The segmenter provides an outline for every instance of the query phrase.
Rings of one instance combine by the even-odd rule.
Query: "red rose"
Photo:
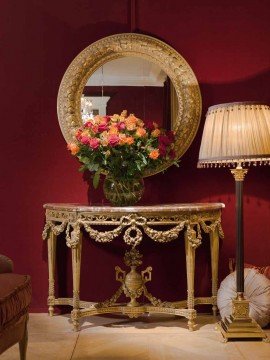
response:
[[[171,144],[171,142],[169,138],[165,135],[160,135],[158,138],[159,145],[160,144],[167,146]]]
[[[90,138],[89,141],[89,147],[91,147],[93,149],[97,149],[99,147],[100,141],[99,139],[95,138]]]
[[[145,123],[145,127],[149,130],[151,131],[155,129],[155,127],[153,123],[153,121],[146,121]]]
[[[160,143],[159,143],[158,147],[160,156],[162,157],[166,156],[166,151],[167,153],[166,149],[166,146],[164,144]]]
[[[98,125],[98,132],[102,132],[108,130],[108,127],[106,123],[102,123]]]
[[[173,143],[175,140],[175,135],[174,131],[170,131],[172,130],[168,131],[167,130],[166,134],[171,143]]]
[[[118,135],[114,134],[112,134],[108,137],[109,145],[111,145],[113,147],[117,145],[118,144],[120,140]]]

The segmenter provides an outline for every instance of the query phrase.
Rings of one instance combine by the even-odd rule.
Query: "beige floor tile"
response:
[[[222,338],[220,332],[214,330],[216,321],[214,317],[205,315],[197,317],[197,331],[191,332],[187,330],[187,319],[167,315],[154,315],[131,320],[122,316],[96,316],[82,319],[82,331],[73,333],[69,315],[50,317],[46,314],[31,314],[29,326],[29,343],[27,360],[72,360],[85,360],[89,359],[100,360],[188,360],[207,360],[213,358],[217,360],[270,360],[270,344],[254,342],[229,342],[225,344],[221,342]],[[19,353],[18,344],[1,355],[1,360],[19,360]],[[270,329],[266,330],[270,337]]]
[[[44,313],[40,314],[30,314],[29,322],[28,327],[30,333],[58,333],[63,332],[72,333],[73,329],[72,324],[70,320],[70,315],[56,315],[52,317],[50,317],[47,313]]]
[[[29,331],[29,340],[27,352],[27,360],[70,360],[79,334],[53,333],[47,333],[31,334]],[[14,345],[14,346],[1,355],[1,360],[19,360],[19,349],[18,345]]]
[[[88,359],[99,360],[149,360],[148,342],[148,336],[135,334],[89,334],[80,333],[80,335],[73,355],[72,360],[84,360]]]
[[[222,344],[218,334],[214,334],[213,339],[209,338],[206,334],[197,335],[199,334],[195,332],[187,336],[182,336],[179,334],[164,334],[160,337],[156,335],[149,335],[150,346],[149,351],[150,359],[171,360],[189,359],[204,360],[213,359],[211,358],[222,360],[243,360],[244,358],[235,346],[235,344]]]
[[[244,356],[245,360],[269,360],[270,358],[270,345],[269,343],[259,342],[254,342],[248,341],[250,342],[237,342],[236,345],[238,349],[241,353]],[[268,331],[268,336],[270,336],[269,332]]]

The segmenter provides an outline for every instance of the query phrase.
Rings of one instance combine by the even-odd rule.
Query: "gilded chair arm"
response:
[[[12,260],[5,256],[0,254],[0,274],[3,273],[8,273],[13,272],[13,264]]]

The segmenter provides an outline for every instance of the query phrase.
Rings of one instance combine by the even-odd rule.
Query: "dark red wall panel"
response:
[[[32,311],[42,311],[46,310],[47,284],[47,263],[46,246],[40,238],[44,222],[43,202],[74,202],[87,203],[88,197],[92,203],[105,201],[101,190],[95,192],[88,182],[88,177],[78,173],[78,162],[69,155],[57,121],[56,106],[57,91],[64,72],[74,57],[89,44],[105,36],[130,31],[129,1],[124,0],[91,2],[86,0],[67,1],[62,0],[54,1],[32,0],[26,1],[2,0],[0,4],[0,45],[1,157],[1,213],[0,252],[14,259],[16,272],[31,274],[33,283]],[[228,258],[235,255],[235,244],[234,181],[229,171],[225,169],[197,170],[196,165],[205,115],[208,106],[224,102],[247,100],[258,100],[270,102],[269,0],[258,1],[242,0],[232,2],[207,0],[171,1],[155,1],[137,0],[135,26],[139,32],[157,37],[171,45],[188,61],[198,78],[202,92],[203,112],[201,125],[193,144],[183,157],[179,168],[172,167],[167,172],[145,179],[146,193],[141,203],[220,201],[226,204],[223,216],[223,225],[226,236],[221,245],[220,278],[224,277],[228,270]],[[270,263],[270,193],[269,189],[270,167],[251,169],[245,181],[245,227],[246,261],[264,265]],[[150,288],[158,297],[175,299],[186,296],[184,246],[181,240],[164,246],[147,241],[142,245],[146,265],[153,265],[153,281]],[[124,246],[120,240],[110,245],[97,244],[85,239],[83,259],[82,296],[88,300],[107,298],[117,286],[114,277],[114,265],[121,265]],[[203,295],[210,289],[209,246],[207,239],[197,253],[196,293]],[[61,278],[60,295],[71,294],[70,253],[61,237],[59,243],[58,274]]]

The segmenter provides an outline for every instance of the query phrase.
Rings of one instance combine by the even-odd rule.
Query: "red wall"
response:
[[[0,252],[14,259],[16,272],[31,274],[33,282],[32,311],[42,311],[46,310],[47,284],[47,262],[46,247],[40,238],[45,219],[42,204],[49,202],[73,202],[86,203],[89,195],[92,202],[103,201],[102,191],[96,192],[91,187],[88,191],[87,177],[78,172],[78,162],[68,154],[57,120],[56,107],[57,92],[62,77],[67,67],[76,55],[91,43],[108,35],[130,31],[128,0],[107,1],[67,0],[50,1],[34,0],[23,1],[11,0],[2,0],[0,4],[0,26],[1,148],[1,213]],[[270,101],[270,69],[269,25],[270,9],[268,0],[255,1],[247,0],[229,1],[199,0],[179,1],[154,1],[138,0],[136,8],[136,24],[139,32],[159,38],[172,46],[184,56],[193,69],[200,84],[203,102],[203,112],[201,126],[192,145],[182,159],[180,168],[171,168],[165,173],[146,179],[145,203],[220,201],[226,204],[223,216],[223,225],[226,236],[221,248],[220,279],[227,273],[228,258],[235,255],[234,180],[227,169],[197,170],[196,165],[205,114],[208,106],[224,102],[247,100]],[[246,178],[244,203],[245,209],[246,261],[264,265],[270,263],[270,193],[269,188],[270,168],[253,168]],[[172,299],[185,296],[185,267],[183,242],[179,241],[166,245],[157,245],[147,241],[142,245],[145,256],[145,265],[153,265],[153,282],[150,287],[157,296]],[[100,245],[85,239],[84,246],[82,288],[82,297],[92,299],[107,298],[116,287],[113,271],[115,264],[121,265],[121,257],[124,249],[121,241],[108,245]],[[205,294],[209,288],[209,248],[206,242],[197,252],[197,294]],[[59,242],[60,250],[58,271],[62,278],[60,292],[63,297],[71,288],[70,265],[70,250],[66,248],[63,240]]]

